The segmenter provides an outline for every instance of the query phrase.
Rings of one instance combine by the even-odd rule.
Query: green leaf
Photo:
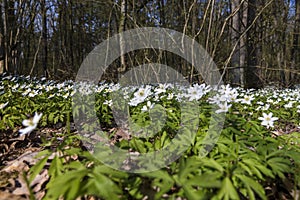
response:
[[[102,174],[102,172],[104,168],[101,166],[97,167],[95,167],[93,171],[90,173],[88,175],[87,183],[83,186],[82,190],[83,190],[85,194],[97,195],[98,197],[102,197],[105,199],[112,199],[116,200],[120,199],[120,195],[122,194],[122,190],[109,178],[106,176]]]
[[[142,140],[135,138],[133,138],[130,142],[131,145],[141,153],[146,153],[147,150],[146,149],[144,145],[144,142]]]
[[[284,173],[286,173],[291,172],[292,166],[291,167],[291,163],[288,159],[280,157],[273,157],[267,161],[268,165],[272,168],[272,172],[273,170],[274,174],[276,174],[282,179],[286,178],[285,177]]]
[[[218,193],[216,197],[218,198],[216,199],[222,199],[229,200],[240,199],[238,194],[231,181],[227,176],[222,182],[222,186]]]
[[[50,123],[53,123],[54,121],[54,113],[52,112],[48,115],[48,119]]]
[[[224,170],[224,169],[218,162],[213,159],[202,159],[201,161],[204,165],[205,166],[216,169],[217,170],[221,172],[225,171]]]
[[[87,169],[82,169],[80,170],[70,171],[63,174],[54,178],[48,183],[46,188],[48,190],[45,197],[47,199],[59,199],[62,195],[67,200],[73,200],[77,198],[79,196],[84,194],[80,194],[81,190],[80,190],[84,185],[85,184],[81,185],[83,178],[87,175],[88,171]]]
[[[257,181],[255,181],[255,180],[244,175],[236,175],[236,177],[237,177],[243,182],[245,186],[249,187],[257,194],[258,194],[261,199],[266,200],[267,198],[265,194],[265,192],[263,186]],[[251,195],[251,193],[248,194]]]
[[[260,171],[256,166],[256,165],[260,165],[260,163],[256,162],[258,161],[253,159],[249,158],[251,159],[243,159],[242,162],[246,164],[251,170],[252,173],[256,175],[259,179],[264,180],[264,179]]]
[[[43,156],[45,157],[41,159],[32,167],[31,167],[30,171],[31,173],[29,178],[29,182],[32,182],[33,181],[37,174],[39,174],[44,167],[47,161],[49,156]]]
[[[167,172],[162,170],[159,170],[154,172],[142,174],[144,176],[149,177],[154,179],[151,185],[159,188],[158,192],[156,192],[155,197],[155,199],[161,199],[162,195],[166,193],[171,189],[174,184],[174,180],[173,179]]]
[[[222,184],[221,180],[219,180],[222,176],[223,174],[219,172],[208,172],[201,175],[198,175],[193,177],[188,180],[188,184],[193,186],[197,186],[205,188],[220,188]]]
[[[49,168],[49,175],[52,177],[56,177],[62,174],[63,168],[63,163],[61,159],[62,158],[60,158],[57,156],[55,156],[52,161]]]

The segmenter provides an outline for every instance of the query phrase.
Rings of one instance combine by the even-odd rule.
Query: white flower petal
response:
[[[42,115],[42,113],[38,114],[39,113],[35,113],[35,115],[32,121],[33,121],[34,124],[37,124],[39,121]]]
[[[32,124],[32,120],[31,120],[26,119],[22,121],[22,124],[25,126],[31,126]]]
[[[20,136],[22,136],[22,135],[31,133],[35,128],[34,126],[29,126],[23,129],[20,129],[19,132],[20,132]]]

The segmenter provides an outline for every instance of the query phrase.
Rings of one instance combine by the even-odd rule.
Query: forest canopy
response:
[[[74,79],[79,68],[85,57],[100,43],[118,33],[136,28],[147,27],[160,27],[173,29],[187,35],[202,45],[213,59],[219,69],[224,81],[233,85],[251,88],[258,88],[271,84],[287,87],[299,84],[300,56],[300,42],[299,38],[300,28],[300,6],[299,0],[199,0],[186,1],[166,0],[105,0],[101,1],[91,0],[84,1],[80,0],[29,0],[25,1],[17,0],[2,0],[0,5],[1,9],[0,28],[1,32],[0,37],[0,73],[7,72],[13,75],[28,75],[40,77],[44,76],[53,79]],[[145,49],[131,52],[121,56],[109,67],[104,78],[108,80],[116,81],[118,75],[123,73],[136,66],[153,62],[170,66],[179,72],[191,82],[202,82],[201,77],[194,67],[183,59],[169,52],[156,49]]]

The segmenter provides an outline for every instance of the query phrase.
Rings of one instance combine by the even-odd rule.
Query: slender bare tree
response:
[[[252,24],[252,28],[247,32],[247,66],[245,72],[245,87],[250,88],[260,88],[263,86],[260,77],[258,63],[258,57],[259,53],[260,45],[256,40],[257,40],[257,27],[255,23],[255,22],[257,15],[257,10],[258,4],[257,0],[248,0],[248,15],[247,26],[251,26]]]
[[[126,26],[127,10],[127,0],[122,0],[120,10],[121,10],[120,15],[119,29],[119,33],[120,33],[126,30]],[[119,72],[122,72],[126,71],[127,65],[126,67],[126,62],[124,53],[125,49],[123,36],[124,35],[120,34],[120,55],[121,53],[120,57],[121,61],[120,65],[121,65],[118,69]]]
[[[232,0],[231,3],[231,13],[235,13],[232,18],[231,29],[230,28],[231,34],[231,38],[232,46],[235,47],[234,52],[231,59],[231,67],[232,69],[230,74],[231,76],[231,84],[239,86],[241,83],[241,73],[240,66],[241,68],[240,57],[240,43],[239,39],[241,34],[240,30],[241,22],[240,12],[241,4],[240,0]]]

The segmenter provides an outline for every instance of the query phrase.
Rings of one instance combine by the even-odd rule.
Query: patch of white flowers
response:
[[[72,81],[67,81],[60,83],[52,81],[32,79],[23,76],[17,77],[8,76],[2,78],[3,82],[0,82],[0,98],[8,89],[12,93],[17,93],[25,98],[34,98],[45,93],[49,99],[54,99],[59,98],[65,100],[70,100],[77,91],[81,95],[100,94],[105,97],[104,104],[112,107],[113,101],[109,98],[111,93],[118,91],[126,101],[130,107],[140,106],[141,112],[149,111],[155,104],[159,104],[163,101],[205,101],[217,107],[215,113],[238,112],[245,111],[252,117],[256,116],[256,119],[261,121],[261,125],[270,128],[274,127],[274,124],[279,118],[274,116],[271,110],[274,111],[274,115],[278,115],[274,110],[282,109],[288,112],[292,110],[298,115],[300,112],[300,89],[291,90],[289,89],[282,90],[276,89],[248,90],[240,88],[233,88],[229,85],[221,85],[220,87],[210,86],[203,84],[196,84],[188,86],[177,85],[168,83],[155,85],[131,86],[121,87],[120,84],[107,83],[103,82],[98,85],[85,82],[80,83],[76,83]],[[27,127],[20,130],[21,134],[29,133],[36,128],[38,122],[43,114],[35,114],[31,120],[23,121],[23,125]],[[0,111],[7,109],[8,105],[14,103],[5,99],[2,99],[0,105]],[[3,83],[9,81],[9,87]],[[237,107],[242,110],[236,110]],[[258,113],[259,118],[255,113]]]

